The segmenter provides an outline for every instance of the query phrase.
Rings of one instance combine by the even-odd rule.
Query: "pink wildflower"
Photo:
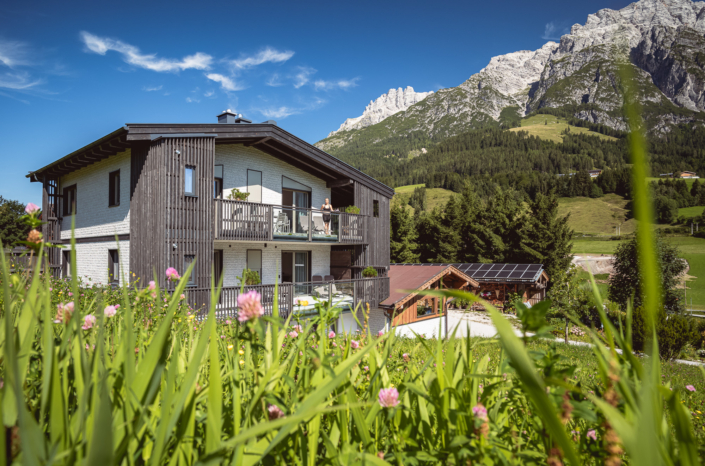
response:
[[[287,335],[292,338],[297,338],[299,334],[294,330],[295,331],[292,331]]]
[[[120,308],[120,306],[121,305],[117,304],[114,306],[116,310]]]
[[[399,394],[396,388],[392,387],[387,389],[381,389],[379,393],[379,401],[380,405],[384,408],[391,408],[396,407],[399,403],[398,398]]]
[[[293,329],[300,333],[302,332],[302,326],[298,324],[297,324],[293,326]]]
[[[180,300],[184,300],[185,299],[185,295],[183,294],[180,295]]]
[[[35,204],[30,202],[31,203],[28,203],[25,209],[25,212],[30,215],[35,213],[40,210],[40,207]]]
[[[156,286],[155,281],[150,281],[148,287],[149,290],[155,290]]]
[[[269,421],[274,420],[285,417],[284,413],[278,406],[274,405],[269,405],[267,409],[268,413]]]
[[[595,441],[597,441],[596,431],[594,429],[587,431],[587,437]]]
[[[328,335],[329,339],[331,339],[335,338],[336,334],[334,333],[336,332],[330,331]]]
[[[238,317],[238,322],[244,322],[256,319],[264,314],[264,310],[261,304],[261,296],[258,292],[251,290],[246,293],[239,295],[237,299],[237,304],[239,308]]]
[[[73,296],[73,293],[72,292],[68,292],[68,296]]]
[[[378,333],[378,337],[380,337],[384,335],[384,331],[383,330],[379,330]]]
[[[232,321],[228,319],[228,320],[225,321],[226,326],[227,325],[231,325],[232,323]]]
[[[402,355],[405,362],[409,362],[410,358],[408,354],[409,353],[405,353]]]
[[[485,407],[480,403],[479,403],[473,407],[472,411],[475,417],[484,421],[488,421],[487,411]]]
[[[693,392],[697,391],[696,390],[694,386],[692,385],[686,385],[685,387],[688,391]]]
[[[168,280],[177,280],[181,278],[178,272],[175,268],[171,267],[170,267],[166,269],[166,276]]]
[[[369,371],[369,366],[364,366],[364,370],[367,371]]]
[[[96,323],[96,317],[90,314],[85,316],[84,317],[84,322],[81,329],[86,330],[91,329]]]
[[[335,347],[337,347],[337,345],[335,341],[333,343],[332,341],[332,346]]]
[[[354,350],[355,349],[359,348],[359,342],[354,340],[351,340],[351,346]]]
[[[64,324],[68,323],[74,310],[74,302],[70,302],[65,304],[58,304],[57,309],[57,314],[55,318],[54,323],[64,323]]]

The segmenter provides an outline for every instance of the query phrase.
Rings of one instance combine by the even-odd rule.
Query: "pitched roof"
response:
[[[422,268],[444,266],[453,266],[473,279],[479,282],[523,283],[532,283],[538,281],[539,277],[545,272],[542,264],[515,264],[493,263],[455,263],[451,264],[392,264],[395,266],[402,266],[412,268]]]
[[[423,290],[444,276],[451,274],[469,282],[474,287],[478,286],[478,283],[466,274],[451,265],[426,264],[422,267],[418,264],[398,264],[391,265],[388,274],[390,281],[390,296],[379,305],[385,307],[393,307],[401,301],[418,294],[417,290]],[[408,265],[417,265],[415,267]]]

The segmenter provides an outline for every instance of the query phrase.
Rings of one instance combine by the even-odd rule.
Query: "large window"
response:
[[[184,269],[184,274],[195,260],[195,255],[184,255]],[[196,286],[196,271],[195,266],[190,274],[188,279],[187,286]]]
[[[108,250],[108,259],[109,281],[110,283],[116,285],[119,283],[120,272],[119,263],[119,257],[118,250]]]
[[[195,177],[195,173],[196,167],[187,165],[184,172],[184,191],[185,195],[194,196],[196,195],[196,188],[195,184],[196,182]]]
[[[262,171],[251,170],[247,169],[247,191],[250,195],[248,196],[247,201],[251,202],[262,203]]]
[[[63,188],[63,208],[64,216],[67,216],[76,214],[77,198],[77,188],[75,184],[74,185]]]
[[[260,281],[262,281],[262,250],[247,250],[247,265],[246,265],[249,270],[257,272],[260,278]]]
[[[116,206],[120,206],[120,170],[109,173],[109,207]]]
[[[223,165],[214,165],[214,199],[222,199],[223,195]]]

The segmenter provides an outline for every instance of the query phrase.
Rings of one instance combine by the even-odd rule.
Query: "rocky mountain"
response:
[[[505,115],[523,116],[545,107],[570,108],[574,117],[620,129],[626,128],[622,114],[623,88],[621,68],[625,64],[632,69],[637,99],[641,102],[644,119],[649,130],[667,132],[672,124],[705,120],[705,3],[688,0],[640,0],[620,10],[603,9],[588,16],[585,25],[575,24],[559,43],[549,42],[536,51],[519,51],[492,58],[487,66],[457,87],[440,90],[403,110],[386,117],[376,124],[362,128],[344,125],[316,145],[335,154],[357,138],[357,151],[362,140],[372,143],[418,134],[437,139],[451,136],[473,128],[499,124]]]
[[[388,117],[406,109],[422,100],[433,93],[432,91],[428,92],[415,92],[411,85],[405,89],[399,88],[390,90],[375,100],[369,103],[361,116],[347,119],[338,130],[331,132],[328,137],[342,131],[349,131],[355,129],[359,129],[376,124],[380,122]]]

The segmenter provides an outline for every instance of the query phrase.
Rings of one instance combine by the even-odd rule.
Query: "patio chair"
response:
[[[314,282],[321,282],[323,281],[323,277],[319,275],[314,275],[311,277],[311,281]]]
[[[280,212],[277,217],[275,224],[275,231],[281,233],[290,233],[291,229],[290,228],[290,224],[289,219],[285,213]]]
[[[325,226],[322,217],[318,216],[314,216],[313,219],[313,224],[314,232],[319,233],[325,232]]]
[[[327,282],[331,282],[335,281],[335,279],[333,275],[325,275],[324,277],[324,281]]]

